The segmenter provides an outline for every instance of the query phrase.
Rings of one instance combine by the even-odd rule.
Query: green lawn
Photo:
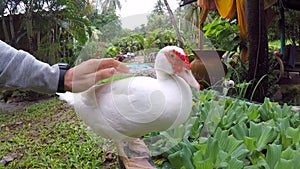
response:
[[[0,163],[0,168],[118,168],[117,165],[116,158],[109,162],[105,160],[106,152],[111,151],[115,152],[115,149],[111,141],[94,136],[91,131],[88,131],[86,126],[80,121],[73,109],[69,107],[64,103],[53,97],[52,99],[41,102],[28,107],[24,110],[4,114],[0,114],[0,160],[6,157],[10,157],[13,160],[4,166]]]

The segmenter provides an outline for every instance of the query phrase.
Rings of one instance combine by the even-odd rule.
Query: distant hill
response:
[[[123,28],[127,28],[132,30],[141,25],[144,24],[146,25],[147,23],[147,15],[149,15],[149,13],[145,13],[143,14],[139,14],[125,17],[121,18],[122,26]]]

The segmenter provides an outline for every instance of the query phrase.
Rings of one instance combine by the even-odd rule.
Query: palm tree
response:
[[[101,5],[102,13],[106,13],[107,11],[114,10],[114,12],[117,8],[120,9],[121,9],[122,5],[121,7],[121,3],[120,0],[96,0],[96,6],[97,6]]]
[[[158,14],[159,15],[163,15],[164,13],[164,6],[165,6],[162,2],[161,0],[158,0],[154,7],[154,10],[151,12]]]

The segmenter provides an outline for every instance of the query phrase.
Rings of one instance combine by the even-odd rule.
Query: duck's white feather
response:
[[[186,98],[191,98],[191,92],[187,90],[184,95],[180,92],[174,92],[174,89],[180,90],[184,90],[181,85],[186,83],[181,79],[172,79],[160,82],[155,79],[147,77],[134,77],[102,85],[96,85],[85,92],[80,94],[76,94],[74,98],[76,103],[74,106],[78,114],[96,133],[108,138],[117,139],[122,139],[126,137],[139,137],[151,131],[157,131],[166,130],[185,121],[187,118],[191,109],[191,99],[183,99]],[[187,84],[185,87],[190,88]]]
[[[192,107],[192,95],[190,87],[181,77],[172,74],[171,66],[164,66],[160,63],[169,63],[161,56],[162,60],[156,65],[158,79],[147,77],[135,77],[124,79],[101,85],[95,85],[88,90],[82,93],[74,94],[73,100],[60,97],[65,100],[74,104],[75,109],[78,114],[83,120],[87,124],[98,134],[104,137],[116,140],[123,140],[132,138],[136,138],[153,131],[158,131],[167,130],[180,124],[187,120]],[[163,51],[157,55],[164,55]],[[174,49],[173,47],[167,50]],[[164,72],[165,68],[168,70]]]

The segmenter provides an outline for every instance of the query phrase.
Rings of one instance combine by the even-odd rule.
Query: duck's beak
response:
[[[184,70],[176,74],[185,80],[191,87],[196,89],[199,90],[200,90],[200,86],[196,79],[194,77],[191,70],[186,68],[184,68]]]

